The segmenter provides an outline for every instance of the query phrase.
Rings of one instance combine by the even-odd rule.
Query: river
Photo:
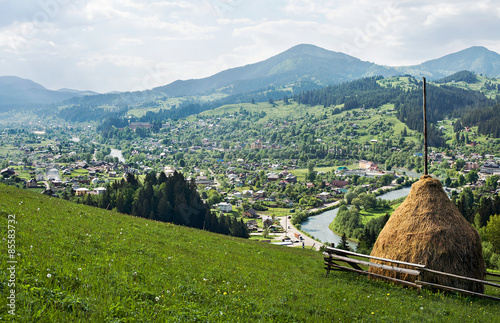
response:
[[[314,238],[319,240],[324,243],[327,242],[331,243],[332,242],[338,245],[341,240],[341,236],[338,235],[330,230],[328,226],[333,220],[337,214],[338,208],[321,213],[321,214],[309,217],[307,220],[301,223],[301,230],[306,232],[313,236]],[[406,187],[404,188],[386,193],[377,197],[378,198],[389,200],[393,200],[398,198],[403,197],[408,195],[410,191],[410,187]],[[356,249],[357,243],[349,241],[349,245],[354,250]]]
[[[111,149],[109,156],[113,157],[117,157],[120,162],[124,163],[125,161],[125,160],[122,154],[122,151],[117,149]]]

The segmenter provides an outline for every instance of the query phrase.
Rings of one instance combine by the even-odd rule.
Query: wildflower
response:
[[[224,292],[223,295],[227,295],[227,292]]]
[[[47,278],[51,278],[51,274],[49,274],[51,273],[47,274]]]
[[[158,297],[156,297],[155,300],[157,302],[161,299]]]
[[[78,271],[81,271],[82,269],[83,268],[78,268]]]

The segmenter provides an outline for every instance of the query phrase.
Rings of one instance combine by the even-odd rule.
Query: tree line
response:
[[[135,175],[129,173],[126,178],[108,185],[103,195],[86,195],[82,202],[88,205],[108,209],[115,208],[119,212],[153,220],[172,223],[232,236],[248,238],[248,231],[245,223],[230,216],[217,216],[201,198],[196,189],[196,185],[193,180],[187,182],[181,173],[176,172],[168,178],[163,171],[157,176],[153,173],[149,173],[141,184]]]

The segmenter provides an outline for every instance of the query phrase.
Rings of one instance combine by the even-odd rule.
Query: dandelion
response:
[[[391,295],[389,294],[391,293],[387,293],[387,296]]]
[[[223,295],[227,295],[227,292],[224,292]]]
[[[47,274],[47,278],[51,278],[51,274],[49,274],[51,273]]]
[[[371,315],[374,315],[374,312],[371,312]]]

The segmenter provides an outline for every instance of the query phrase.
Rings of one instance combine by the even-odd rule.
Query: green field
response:
[[[387,212],[390,216],[394,211],[401,203],[396,203],[398,204],[390,205],[390,208],[386,209],[376,208],[372,210],[367,211],[363,209],[359,213],[361,217],[363,225],[364,225],[372,219],[374,219],[383,216],[384,216]]]
[[[420,296],[416,291],[381,282],[376,282],[351,273],[335,272],[326,277],[321,253],[305,249],[281,247],[143,219],[72,203],[0,185],[0,220],[1,234],[15,246],[15,318],[8,313],[7,296],[12,293],[8,283],[10,275],[6,242],[0,260],[0,320],[24,322],[240,322],[404,322],[440,321],[461,322],[496,322],[500,316],[499,302],[450,295],[434,294],[424,290]],[[8,215],[15,215],[15,222],[8,233]]]

